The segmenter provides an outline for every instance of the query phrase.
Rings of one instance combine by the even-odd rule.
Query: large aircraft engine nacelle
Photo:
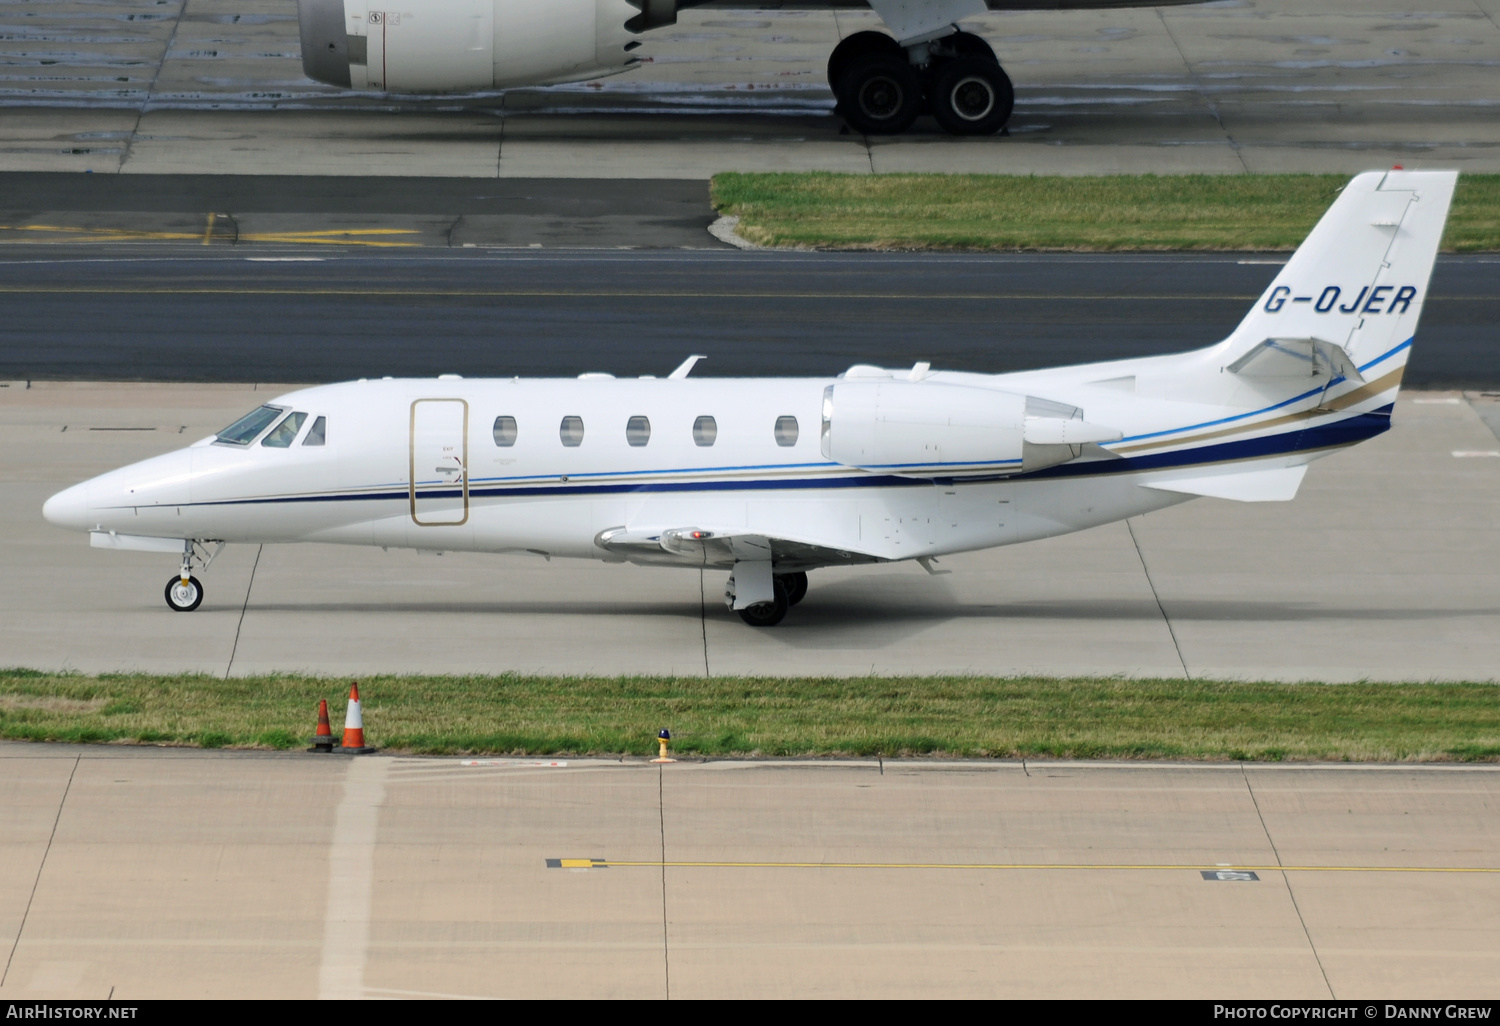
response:
[[[638,62],[626,48],[635,38],[625,23],[643,15],[638,6],[621,0],[298,0],[304,73],[315,80],[347,88],[414,93],[459,92],[584,80],[625,71]]]
[[[823,456],[840,464],[901,476],[928,477],[992,476],[1044,469],[1079,457],[1086,443],[1119,440],[1121,432],[1084,422],[1080,409],[1047,400],[968,386],[895,380],[882,382],[840,382],[824,390],[820,441]]]

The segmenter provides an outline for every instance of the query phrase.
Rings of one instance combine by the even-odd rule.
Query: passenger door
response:
[[[418,399],[411,403],[409,479],[411,514],[414,523],[422,527],[454,526],[466,523],[468,516],[468,404],[462,399]]]

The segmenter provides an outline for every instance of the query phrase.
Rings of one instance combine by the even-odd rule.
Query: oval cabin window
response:
[[[494,422],[493,429],[493,439],[496,446],[501,447],[510,447],[514,445],[518,434],[517,422],[515,418],[510,416],[497,416]]]
[[[774,428],[774,436],[777,445],[783,447],[792,447],[796,445],[799,435],[799,425],[794,415],[784,415],[777,418]]]
[[[643,447],[648,444],[651,432],[649,420],[646,416],[637,415],[629,418],[626,428],[626,436],[628,444],[633,447]]]
[[[584,439],[584,424],[581,416],[569,415],[563,418],[560,425],[560,437],[563,445],[567,447],[579,447]]]
[[[693,425],[693,439],[696,445],[702,447],[712,446],[715,442],[717,434],[717,425],[714,417],[705,415],[697,417]]]

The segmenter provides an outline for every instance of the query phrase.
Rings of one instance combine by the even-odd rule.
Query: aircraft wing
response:
[[[692,565],[730,569],[737,561],[771,559],[780,571],[807,570],[827,566],[882,562],[883,557],[815,539],[772,537],[742,528],[715,529],[695,526],[683,526],[660,529],[630,529],[623,526],[602,531],[594,539],[598,547],[624,561],[646,565]]]

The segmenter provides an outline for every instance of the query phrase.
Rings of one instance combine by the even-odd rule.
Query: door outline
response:
[[[409,498],[411,519],[416,526],[431,527],[460,526],[466,523],[469,517],[468,440],[469,428],[469,406],[466,400],[455,398],[426,398],[414,400],[411,404],[409,420]],[[421,403],[455,403],[462,404],[462,456],[460,462],[460,478],[462,497],[462,519],[454,521],[423,522],[418,518],[417,501],[417,480],[415,450],[415,440],[417,408]]]

